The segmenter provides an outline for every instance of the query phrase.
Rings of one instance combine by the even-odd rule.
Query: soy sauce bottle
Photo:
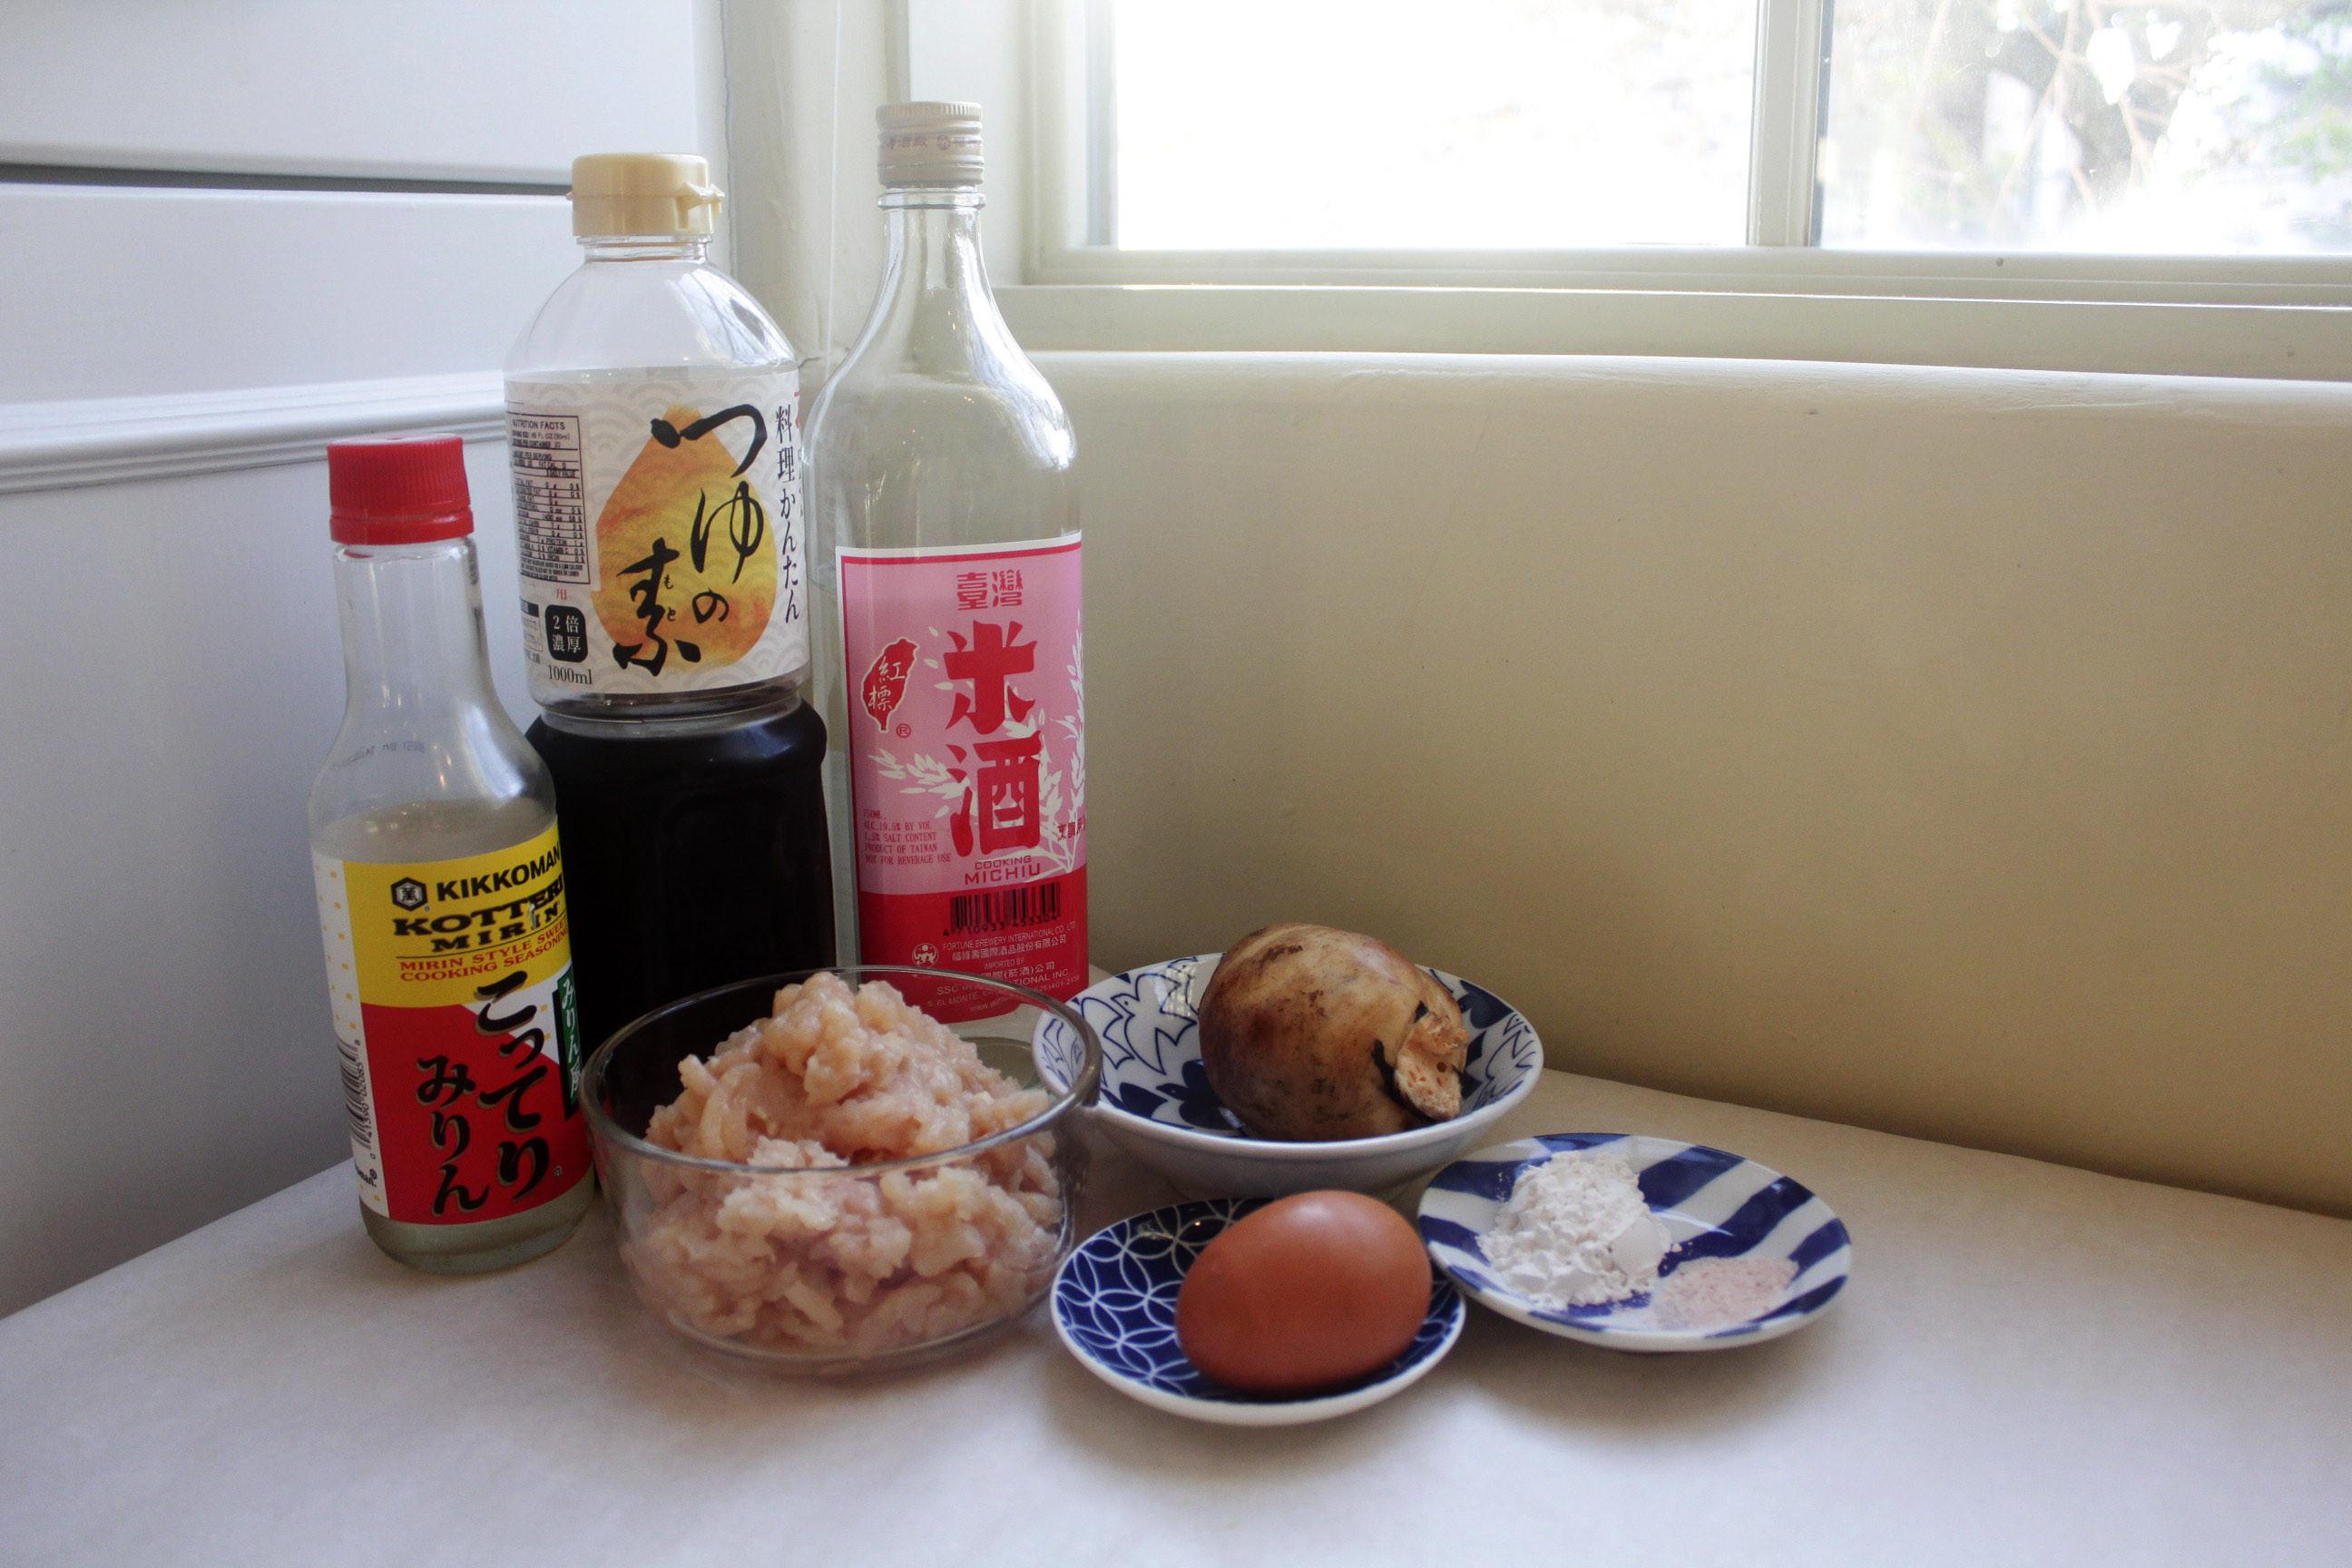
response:
[[[709,986],[834,963],[833,889],[822,784],[824,725],[803,698],[809,657],[795,353],[775,323],[708,255],[722,198],[701,158],[685,154],[585,155],[572,164],[572,219],[583,263],[544,303],[507,361],[509,440],[530,693],[544,715],[528,731],[560,799],[581,1024],[591,1049],[636,1015]]]

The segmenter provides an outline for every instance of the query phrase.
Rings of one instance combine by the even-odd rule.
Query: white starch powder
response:
[[[1505,1285],[1546,1309],[1616,1301],[1649,1289],[1657,1282],[1659,1265],[1673,1243],[1664,1226],[1652,1215],[1641,1194],[1633,1171],[1622,1157],[1605,1153],[1562,1153],[1522,1171],[1494,1227],[1482,1240],[1482,1249]]]

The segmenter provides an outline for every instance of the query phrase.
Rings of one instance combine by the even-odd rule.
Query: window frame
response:
[[[1460,343],[1465,352],[1573,352],[1587,342],[1633,342],[1637,322],[1678,300],[1705,300],[1708,319],[1729,328],[1712,350],[1704,332],[1672,331],[1670,353],[1938,363],[2352,379],[2352,256],[2272,258],[1828,249],[1812,243],[1822,210],[1816,163],[1828,62],[1824,32],[1831,0],[1760,0],[1747,245],[1710,247],[1637,246],[1553,250],[1229,251],[1119,250],[1086,226],[1116,196],[1088,140],[1113,110],[1103,72],[1106,0],[1033,0],[1025,76],[1031,100],[1022,279],[1016,315],[1056,347],[1322,347],[1360,339],[1361,348]],[[1378,308],[1382,330],[1349,336]],[[1173,293],[1207,288],[1224,304]]]

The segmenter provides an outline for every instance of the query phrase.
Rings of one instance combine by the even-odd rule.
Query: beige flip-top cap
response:
[[[700,156],[667,153],[604,153],[576,157],[572,167],[572,217],[574,236],[709,236],[722,201],[722,193],[709,183],[708,162]]]
[[[980,105],[967,102],[918,101],[882,105],[876,113],[879,132],[879,178],[885,186],[978,184],[983,174]]]

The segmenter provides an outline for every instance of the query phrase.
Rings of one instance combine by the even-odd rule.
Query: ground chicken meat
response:
[[[708,1058],[681,1061],[682,1093],[653,1114],[645,1136],[658,1147],[732,1163],[800,1167],[811,1173],[740,1176],[645,1163],[646,1214],[624,1250],[633,1274],[656,1307],[688,1329],[775,1352],[870,1355],[931,1340],[1024,1310],[1045,1290],[1055,1261],[1065,1215],[1050,1135],[1042,1133],[954,1163],[868,1175],[847,1168],[950,1150],[1031,1120],[1050,1103],[1043,1090],[1024,1089],[981,1060],[971,1045],[877,981],[855,989],[829,973],[778,992],[772,1016],[730,1037]]]

